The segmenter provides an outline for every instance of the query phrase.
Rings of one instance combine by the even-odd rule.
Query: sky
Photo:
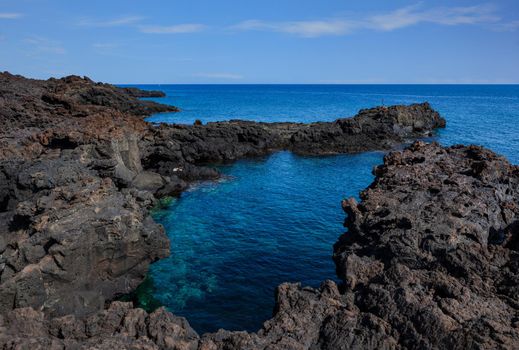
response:
[[[168,83],[314,83],[318,84],[423,83],[519,83],[519,0],[477,1],[453,0],[449,1],[369,0],[358,1],[338,0],[197,0],[175,1],[94,0],[84,1],[56,0],[0,0],[0,70],[35,78],[59,77],[72,74],[88,76],[94,80],[125,84]]]

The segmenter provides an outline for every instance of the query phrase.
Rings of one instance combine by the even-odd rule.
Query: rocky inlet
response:
[[[342,286],[326,280],[318,290],[287,283],[278,287],[274,314],[257,333],[222,331],[198,336],[185,320],[161,308],[149,314],[127,303],[111,302],[134,289],[144,280],[149,264],[169,254],[169,242],[162,228],[147,214],[161,196],[179,195],[193,180],[218,178],[218,172],[206,164],[267,154],[279,150],[315,155],[388,149],[431,134],[436,128],[445,126],[445,120],[426,103],[407,106],[380,107],[361,111],[354,117],[310,124],[232,121],[197,125],[151,125],[142,118],[153,113],[179,110],[173,107],[137,99],[161,94],[117,87],[74,76],[40,81],[4,73],[0,77],[0,211],[0,343],[5,348],[255,349],[446,348],[515,348],[519,342],[519,245],[519,169],[488,150],[472,146],[444,148],[436,144],[415,143],[404,151],[388,154],[376,171],[376,181],[361,194],[362,202],[344,201],[347,231],[334,246],[334,258]]]

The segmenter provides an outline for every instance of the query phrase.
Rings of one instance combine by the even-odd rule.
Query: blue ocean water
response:
[[[320,157],[302,157],[284,151],[259,159],[246,159],[219,168],[227,176],[220,181],[199,184],[154,214],[157,221],[163,224],[171,240],[171,256],[152,265],[148,279],[138,292],[142,306],[166,305],[173,313],[187,317],[192,326],[200,333],[221,329],[256,331],[272,313],[275,287],[286,280],[316,287],[324,279],[335,279],[335,269],[331,257],[333,244],[344,229],[341,225],[345,217],[339,204],[344,197],[355,196],[373,180],[371,169],[382,161],[383,154],[378,152]],[[196,118],[205,122],[240,118],[261,121],[289,121],[308,122],[352,116],[360,109],[378,105],[405,104],[428,101],[447,119],[447,129],[438,131],[436,138],[441,144],[471,143],[483,145],[509,158],[512,163],[519,164],[519,86],[449,85],[158,85],[146,85],[139,88],[164,90],[168,96],[155,101],[176,105],[182,109],[181,113],[155,115],[148,119],[153,122],[192,123]]]

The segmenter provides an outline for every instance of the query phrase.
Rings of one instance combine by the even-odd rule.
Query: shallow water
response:
[[[274,303],[273,293],[277,285],[288,280],[316,287],[324,279],[336,279],[334,265],[331,259],[332,245],[343,231],[344,214],[340,207],[341,199],[356,195],[372,181],[371,169],[382,161],[383,154],[378,152],[320,157],[302,157],[286,152],[279,152],[265,158],[243,160],[219,168],[227,176],[220,182],[199,184],[154,214],[156,220],[164,225],[171,240],[171,257],[153,264],[150,271],[150,278],[138,291],[141,303],[150,308],[162,304],[178,315],[186,316],[193,327],[199,332],[214,331],[220,328],[255,331],[271,316]],[[354,115],[359,109],[384,104],[404,104],[427,101],[447,119],[447,128],[439,132],[436,139],[443,144],[472,143],[484,145],[507,157],[514,163],[519,163],[519,86],[433,86],[421,85],[339,86],[241,85],[199,86],[179,85],[155,86],[147,85],[140,88],[164,90],[169,97],[154,100],[179,106],[184,112],[151,116],[149,120],[155,122],[191,123],[196,119],[211,121],[237,118],[267,121],[286,120],[308,122]]]

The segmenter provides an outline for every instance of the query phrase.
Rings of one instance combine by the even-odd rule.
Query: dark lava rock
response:
[[[184,350],[197,350],[199,339],[197,335],[184,318],[175,316],[161,308],[150,314],[141,309],[134,309],[130,303],[114,302],[107,309],[82,319],[70,314],[59,318],[46,319],[44,313],[30,308],[21,308],[10,311],[0,320],[0,344],[6,349],[104,349],[108,350],[121,349],[161,349]]]
[[[0,313],[19,307],[32,307],[53,315],[63,315],[67,314],[84,315],[103,307],[105,300],[113,299],[116,295],[130,292],[139,285],[145,276],[149,263],[169,255],[169,244],[162,227],[152,220],[145,207],[137,196],[119,191],[110,178],[101,178],[77,160],[60,158],[38,160],[32,163],[0,164],[0,170],[7,178],[9,200],[6,210],[0,214],[0,229],[5,248],[0,257]]]
[[[138,115],[148,115],[153,113],[166,112],[175,112],[180,110],[176,107],[160,104],[150,101],[137,100],[138,97],[149,97],[156,96],[156,92],[149,92],[137,89],[119,88],[109,84],[99,83],[95,83],[87,77],[82,78],[77,76],[69,76],[61,79],[51,80],[47,81],[47,92],[43,96],[51,96],[59,101],[68,101],[68,103],[75,103],[85,105],[92,105],[110,107],[123,112]]]
[[[70,315],[51,319],[28,307],[7,312],[0,323],[0,341],[7,349],[28,345],[45,347],[76,346],[85,348],[216,349],[452,349],[515,349],[519,341],[518,306],[519,248],[519,167],[510,165],[506,160],[485,149],[474,146],[458,146],[444,148],[436,144],[416,143],[404,151],[392,153],[385,157],[384,164],[374,170],[377,176],[372,185],[361,194],[362,202],[348,199],[342,204],[348,216],[346,223],[348,230],[335,245],[335,257],[339,277],[345,281],[340,289],[331,281],[324,282],[320,289],[304,288],[296,284],[283,284],[277,289],[275,315],[256,333],[220,331],[198,337],[185,321],[161,309],[150,315],[127,304],[115,303],[108,309],[85,319]]]
[[[483,148],[474,146],[457,146],[446,148],[437,145],[418,142],[403,152],[390,153],[385,157],[384,164],[375,170],[377,177],[373,184],[361,194],[362,202],[358,205],[353,198],[343,202],[343,206],[348,215],[345,226],[349,229],[334,246],[338,276],[345,281],[346,295],[351,295],[358,308],[384,320],[397,343],[406,348],[491,349],[516,349],[519,343],[519,228],[519,167],[510,165],[506,160]]]
[[[157,111],[176,110],[169,106],[143,102],[110,85],[95,83],[88,79],[73,76],[57,80],[39,81],[3,73],[0,77],[0,118],[4,127],[0,132],[0,263],[0,314],[14,308],[31,307],[50,316],[72,315],[82,317],[103,309],[105,302],[132,291],[145,277],[150,263],[169,255],[169,242],[162,227],[154,222],[147,212],[156,202],[153,191],[165,195],[178,194],[186,185],[178,177],[155,174],[142,168],[138,142],[150,128],[142,116]]]
[[[128,95],[138,98],[150,98],[154,97],[159,98],[167,96],[164,92],[155,90],[142,90],[137,88],[131,87],[127,87],[123,88],[118,88]]]
[[[191,166],[190,165],[233,161],[240,158],[261,156],[277,150],[290,150],[298,154],[317,155],[359,152],[373,150],[387,150],[413,139],[430,136],[434,129],[444,127],[446,121],[427,103],[405,106],[380,107],[361,111],[356,117],[340,119],[333,122],[324,122],[308,124],[288,123],[262,123],[236,120],[225,122],[216,122],[203,125],[161,125],[151,130],[152,136],[144,140],[141,145],[143,166],[161,174],[176,175],[185,180],[204,179],[218,177],[216,173]]]
[[[221,331],[198,338],[185,321],[161,309],[151,314],[119,302],[105,308],[110,301],[135,289],[144,278],[150,263],[169,254],[169,242],[162,228],[147,213],[157,202],[156,197],[180,194],[191,181],[218,178],[218,172],[206,164],[213,162],[224,162],[285,149],[304,154],[321,154],[386,149],[429,134],[446,123],[427,103],[408,106],[380,107],[360,112],[356,117],[333,122],[307,124],[234,121],[189,126],[175,125],[154,126],[142,120],[147,114],[178,109],[135,98],[141,94],[76,76],[40,81],[2,73],[0,77],[0,186],[0,316],[0,344],[6,349],[17,348],[247,349],[313,349],[422,347],[479,345],[508,347],[517,337],[517,313],[512,316],[517,298],[517,170],[488,151],[445,150],[437,146],[414,146],[400,159],[413,159],[397,166],[398,153],[389,156],[370,192],[379,188],[381,198],[388,198],[387,208],[378,217],[359,223],[370,214],[360,206],[348,206],[350,232],[335,247],[339,277],[346,279],[343,291],[328,280],[318,290],[285,283],[278,288],[275,314],[257,334]],[[391,186],[378,185],[393,172],[400,174]],[[416,291],[419,304],[430,308],[421,310],[404,291]],[[450,320],[437,315],[450,307],[458,314]],[[441,221],[436,215],[450,215],[452,221]],[[398,207],[409,203],[407,217]],[[466,230],[456,237],[450,229]],[[435,309],[432,301],[446,299]],[[456,305],[451,295],[461,295]],[[462,169],[459,176],[453,176],[455,169]],[[427,190],[420,189],[428,178]],[[439,285],[438,278],[445,278],[445,284]],[[402,282],[408,274],[413,281]]]

